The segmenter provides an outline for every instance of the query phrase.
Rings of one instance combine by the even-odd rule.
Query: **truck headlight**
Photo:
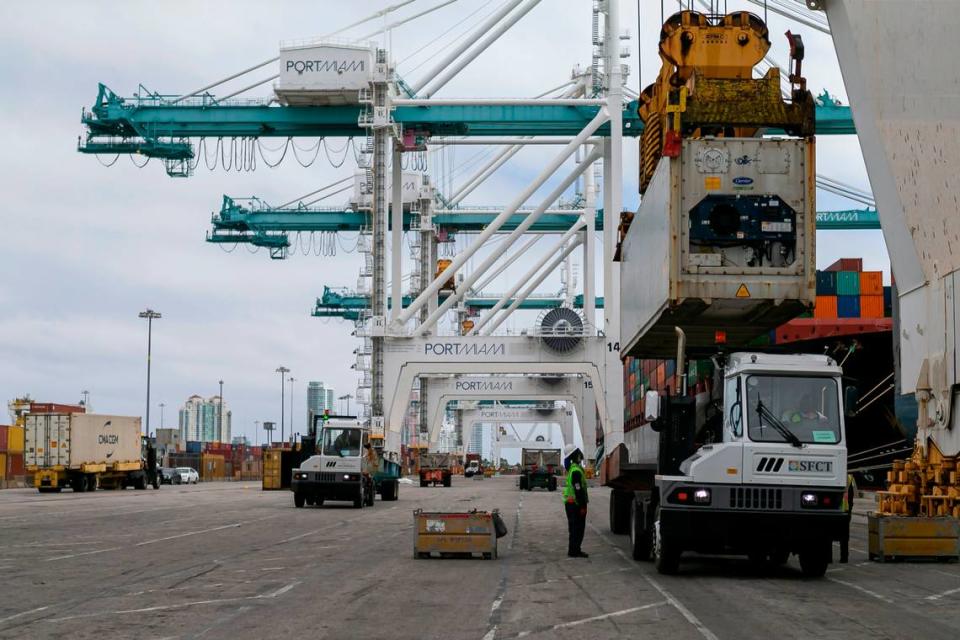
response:
[[[343,476],[343,480],[348,481],[352,479],[352,478],[351,474],[344,474]]]
[[[803,507],[816,507],[818,503],[818,498],[816,493],[806,492],[801,495],[801,503]]]
[[[694,502],[700,504],[709,504],[711,501],[711,493],[709,489],[701,488],[700,489],[696,489],[693,493]]]

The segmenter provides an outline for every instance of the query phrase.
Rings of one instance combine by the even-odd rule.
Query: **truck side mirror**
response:
[[[851,385],[844,388],[844,415],[847,417],[854,417],[857,413],[857,405],[859,404],[860,394],[858,387]]]
[[[645,393],[644,400],[644,418],[647,423],[652,423],[659,419],[660,411],[660,395],[658,391],[654,390],[649,390]]]

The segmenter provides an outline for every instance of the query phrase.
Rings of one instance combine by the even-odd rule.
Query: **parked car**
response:
[[[195,469],[187,467],[178,467],[175,471],[179,474],[180,482],[184,484],[197,484],[199,481],[199,474]]]
[[[176,469],[168,467],[160,467],[158,470],[160,484],[180,484],[180,476]]]

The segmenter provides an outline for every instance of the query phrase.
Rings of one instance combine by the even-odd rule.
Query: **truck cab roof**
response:
[[[728,377],[747,372],[782,373],[786,375],[800,375],[804,374],[827,375],[841,375],[841,369],[834,359],[826,355],[812,354],[774,354],[751,352],[736,352],[728,356],[724,375]]]

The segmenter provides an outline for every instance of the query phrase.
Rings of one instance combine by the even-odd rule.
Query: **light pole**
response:
[[[287,380],[291,383],[290,405],[291,409],[290,410],[291,418],[290,422],[291,430],[291,437],[293,437],[294,429],[294,383],[296,379],[292,376]]]
[[[139,317],[148,320],[148,340],[147,363],[146,411],[145,421],[146,419],[145,432],[148,437],[150,433],[150,389],[151,367],[152,341],[152,320],[162,318],[161,313],[148,308],[144,311],[139,313]]]
[[[161,413],[161,423],[160,428],[163,429],[164,427],[164,411],[165,403],[161,402],[159,405]]]
[[[258,443],[258,438],[260,421],[256,419],[255,424],[255,446],[259,446]]]
[[[342,400],[346,400],[347,406],[346,412],[345,415],[349,416],[350,414],[350,400],[354,397],[350,394],[346,394],[340,397],[337,399]]]
[[[218,438],[222,443],[223,439],[223,386],[224,382],[221,378],[219,381],[218,420]]]
[[[81,393],[84,398],[83,402],[85,410],[85,411],[89,411],[89,400],[90,392],[87,390],[83,390]]]
[[[282,447],[284,440],[284,411],[285,407],[284,403],[285,395],[285,374],[290,372],[290,369],[283,366],[281,366],[276,369],[276,373],[280,373],[281,385],[281,437],[280,441]]]

